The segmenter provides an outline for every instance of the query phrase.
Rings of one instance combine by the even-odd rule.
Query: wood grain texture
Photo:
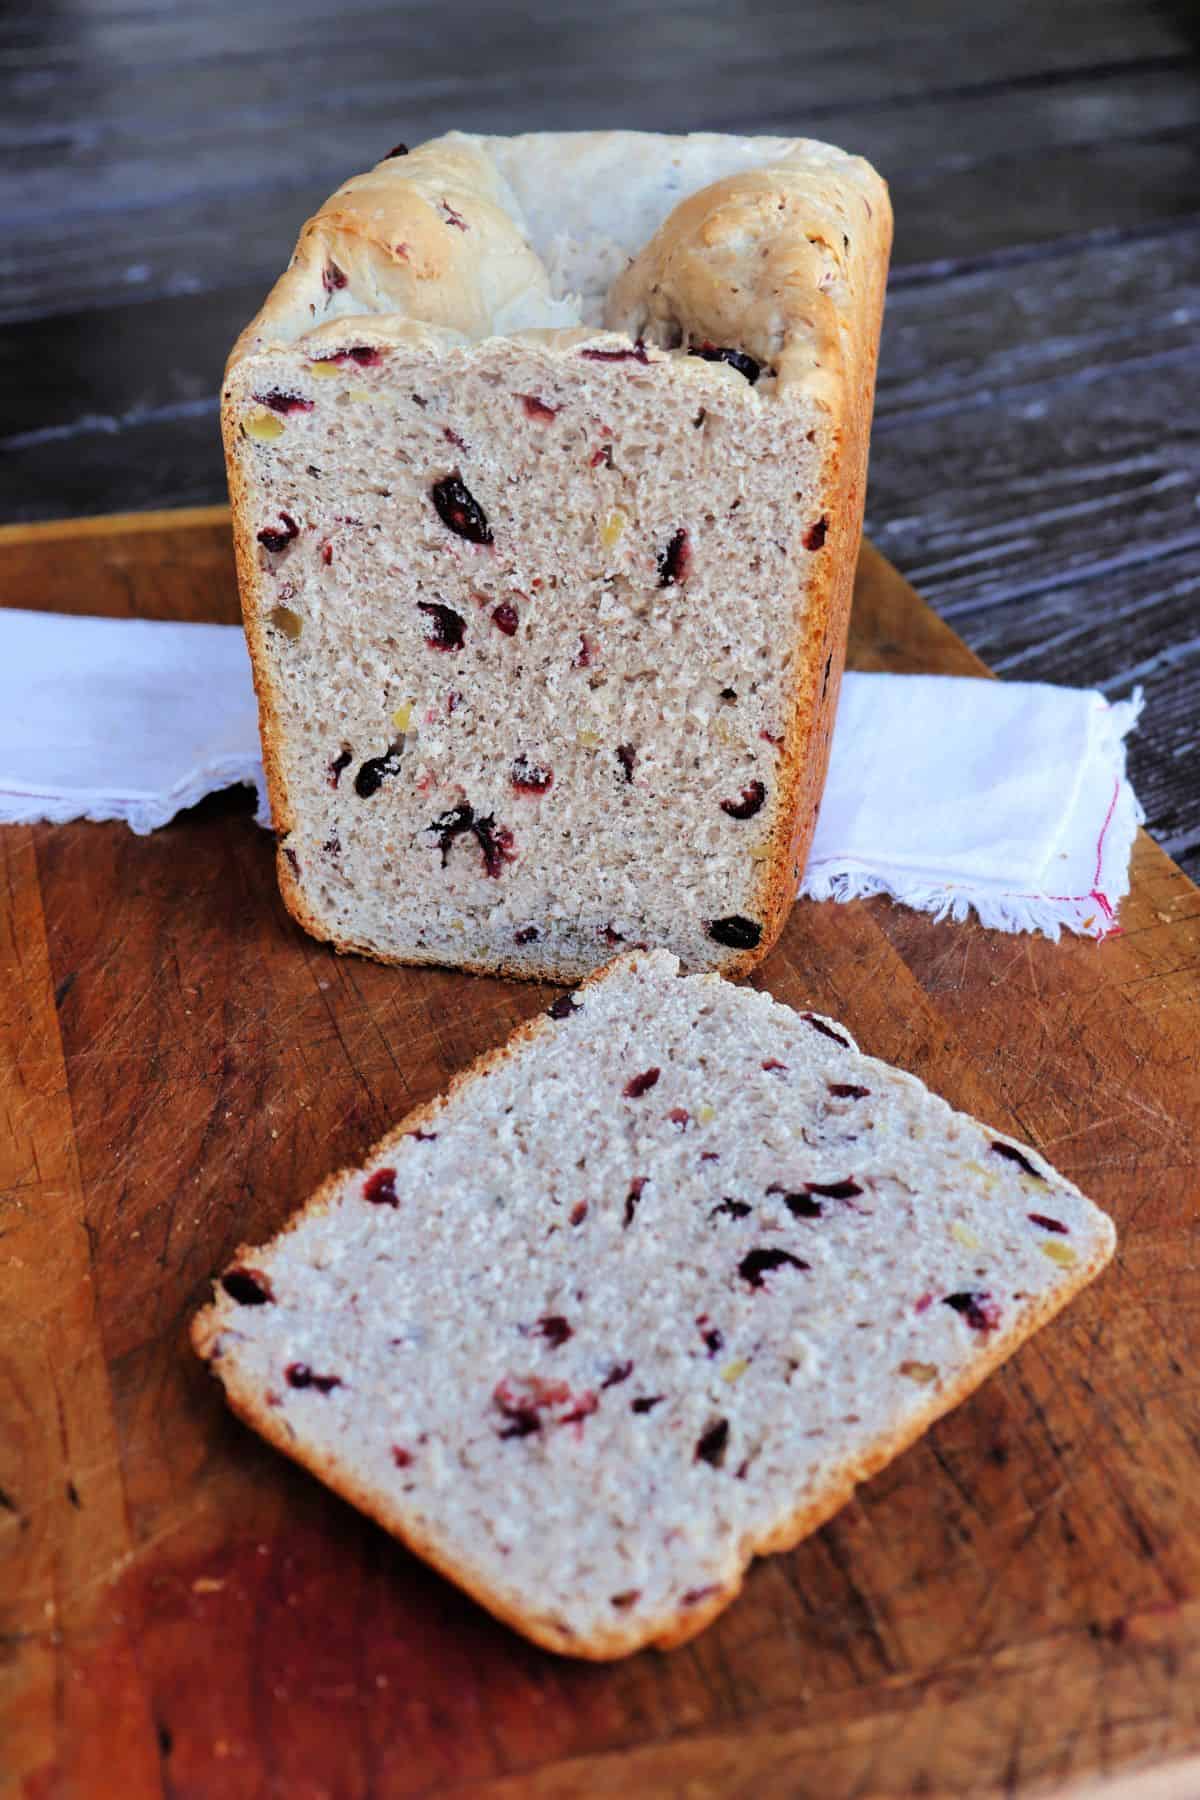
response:
[[[241,799],[216,797],[145,840],[109,825],[0,833],[0,1294],[10,1326],[0,1339],[1,1767],[24,1800],[317,1796],[726,1796],[1032,1795],[1120,1772],[1122,1800],[1162,1800],[1157,1771],[1200,1753],[1200,1545],[1192,1525],[1200,1459],[1198,1228],[1200,1145],[1200,892],[1143,836],[1121,935],[1098,947],[938,924],[884,903],[796,907],[781,944],[753,979],[783,1000],[840,1015],[868,1049],[912,1069],[951,1100],[1036,1143],[1117,1218],[1122,1241],[1111,1271],[980,1391],[795,1552],[757,1565],[739,1602],[693,1645],[609,1667],[564,1663],[517,1639],[232,1420],[184,1340],[186,1320],[237,1241],[268,1236],[329,1168],[357,1158],[388,1122],[548,1000],[539,987],[337,958],[299,934],[278,902],[270,846]],[[227,530],[221,516],[0,533],[0,582],[9,602],[134,616],[230,619],[237,611]],[[869,547],[860,562],[850,660],[860,668],[978,672],[978,661]]]

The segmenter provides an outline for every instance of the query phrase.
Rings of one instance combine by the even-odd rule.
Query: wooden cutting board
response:
[[[1107,1275],[984,1387],[795,1552],[756,1564],[741,1600],[693,1645],[604,1667],[559,1660],[519,1640],[235,1422],[184,1341],[187,1320],[237,1241],[267,1236],[330,1168],[358,1157],[387,1124],[548,1000],[544,988],[342,959],[298,933],[276,896],[271,845],[242,796],[220,796],[145,839],[115,825],[0,829],[0,1599],[0,1761],[11,1793],[26,1796],[314,1797],[800,1796],[1023,1795],[1123,1775],[1110,1796],[1200,1795],[1200,1292],[1197,1221],[1200,1150],[1200,892],[1143,836],[1120,936],[1096,943],[1005,936],[876,903],[797,905],[781,944],[753,979],[785,1001],[842,1017],[867,1049],[916,1072],[951,1101],[1036,1144],[1117,1218],[1122,1245]],[[6,604],[148,617],[236,619],[226,515],[207,511],[0,531],[0,591]],[[980,665],[869,547],[858,572],[852,658],[855,667],[976,673]]]

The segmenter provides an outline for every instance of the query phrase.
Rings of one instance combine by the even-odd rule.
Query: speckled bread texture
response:
[[[231,354],[222,407],[243,610],[255,672],[283,895],[296,918],[319,938],[379,957],[572,980],[605,962],[619,943],[663,943],[691,966],[741,973],[766,953],[782,926],[807,852],[827,764],[861,524],[868,436],[891,225],[886,187],[865,162],[809,140],[612,133],[489,138],[453,133],[349,181],[304,228],[291,264]]]
[[[241,1249],[193,1326],[193,1341],[244,1419],[520,1631],[552,1650],[596,1659],[685,1642],[736,1597],[751,1557],[792,1547],[987,1375],[1105,1265],[1115,1244],[1112,1222],[1036,1154],[949,1107],[912,1077],[858,1052],[843,1027],[712,975],[682,976],[671,953],[626,954],[473,1067],[375,1147],[363,1168],[335,1174],[270,1246]]]

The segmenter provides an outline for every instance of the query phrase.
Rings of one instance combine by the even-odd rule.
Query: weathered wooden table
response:
[[[391,148],[457,126],[488,131],[607,126],[793,132],[825,137],[870,157],[891,182],[898,224],[873,447],[867,526],[877,544],[1001,675],[1097,685],[1114,696],[1143,681],[1150,701],[1131,763],[1152,832],[1185,869],[1200,874],[1200,9],[1190,0],[739,0],[532,0],[516,8],[491,0],[198,0],[76,0],[8,9],[0,22],[0,369],[0,521],[210,502],[223,498],[214,398],[225,351],[287,259],[300,223],[338,183]]]

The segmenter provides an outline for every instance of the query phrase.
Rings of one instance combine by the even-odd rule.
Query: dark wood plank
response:
[[[147,839],[88,825],[13,834],[0,893],[0,1044],[12,1108],[0,1198],[22,1210],[9,1279],[10,1322],[35,1307],[39,1331],[7,1334],[7,1388],[36,1397],[38,1458],[0,1459],[0,1481],[30,1525],[0,1538],[24,1572],[32,1547],[57,1584],[54,1629],[36,1623],[46,1585],[5,1584],[28,1601],[0,1685],[0,1730],[31,1795],[107,1791],[105,1770],[120,1768],[122,1795],[417,1794],[739,1793],[1023,1793],[1199,1748],[1200,1547],[1189,1517],[1200,1451],[1195,1272],[1178,1248],[1193,1219],[1200,1148],[1200,894],[1143,838],[1123,935],[1103,945],[1002,937],[877,904],[796,908],[781,947],[754,979],[786,1001],[837,1011],[873,1050],[910,1066],[953,1100],[1034,1138],[1119,1218],[1119,1262],[1061,1320],[795,1553],[760,1564],[737,1606],[691,1647],[605,1669],[557,1661],[514,1638],[231,1420],[183,1339],[187,1315],[238,1240],[271,1231],[328,1166],[358,1156],[384,1124],[547,1000],[537,987],[338,959],[297,932],[277,901],[269,843],[240,804],[218,799]],[[231,617],[236,604],[224,521],[138,521],[0,535],[0,579],[10,601],[147,616]],[[869,549],[856,588],[852,657],[858,666],[974,671],[975,659]],[[72,1397],[84,1451],[65,1464],[43,1396],[47,1375]],[[63,1308],[64,1283],[84,1281],[91,1311]],[[85,1511],[58,1497],[63,1468],[72,1470]],[[80,1341],[104,1352],[77,1388]]]

